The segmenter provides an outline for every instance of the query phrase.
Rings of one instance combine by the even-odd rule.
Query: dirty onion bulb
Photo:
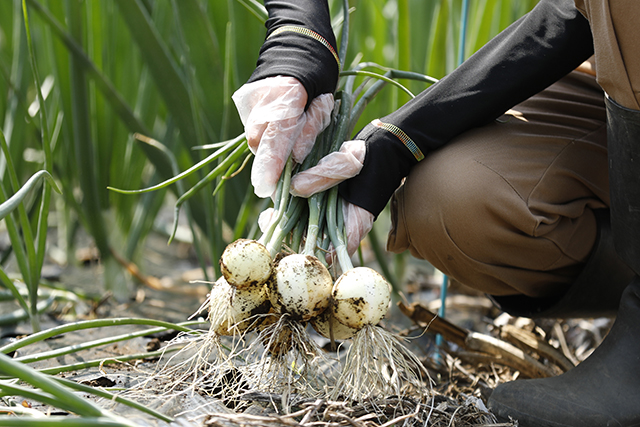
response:
[[[334,318],[343,325],[356,330],[360,330],[366,325],[375,325],[384,317],[388,310],[391,297],[391,288],[385,278],[371,268],[363,267],[356,267],[346,272],[338,278],[333,288],[333,298],[334,302],[333,311]]]
[[[220,259],[220,266],[222,274],[230,285],[240,288],[254,284],[257,285],[265,283],[271,275],[272,269],[272,258],[265,246],[255,240],[245,239],[238,239],[227,246],[224,251]]]
[[[220,259],[220,266],[223,274],[213,286],[209,298],[209,317],[212,331],[219,335],[233,335],[246,331],[251,325],[250,318],[256,315],[266,313],[269,309],[268,295],[264,284],[270,276],[272,271],[272,262],[270,254],[262,244],[254,240],[240,239],[229,244],[225,249]]]
[[[324,265],[314,256],[299,254],[292,254],[281,259],[274,268],[274,273],[269,285],[271,303],[275,310],[283,314],[288,313],[295,320],[306,322],[322,313],[328,307],[333,284],[331,275]]]
[[[341,340],[351,338],[366,325],[376,325],[387,313],[390,302],[390,286],[382,276],[374,270],[366,267],[358,267],[349,270],[337,279],[334,285],[332,292],[333,305],[317,317],[311,320],[311,324],[318,333],[326,338]]]
[[[210,301],[209,314],[212,330],[219,335],[236,335],[246,331],[257,322],[255,316],[264,314],[270,309],[266,288],[264,284],[250,284],[241,288],[234,287],[227,283],[224,277],[220,277],[212,288],[210,296]],[[221,313],[217,316],[213,313]]]

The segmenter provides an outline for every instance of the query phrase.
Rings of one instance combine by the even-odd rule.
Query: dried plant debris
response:
[[[303,402],[289,414],[270,413],[255,414],[255,410],[245,413],[222,413],[209,415],[203,425],[208,426],[336,426],[348,425],[358,427],[387,427],[392,425],[445,427],[452,426],[508,426],[513,424],[498,424],[494,416],[489,413],[480,399],[472,396],[460,396],[457,400],[441,395],[437,395],[425,402],[420,402],[415,399],[392,397],[356,404],[340,401],[331,401],[319,400]]]

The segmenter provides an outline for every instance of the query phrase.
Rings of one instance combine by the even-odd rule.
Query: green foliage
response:
[[[361,61],[377,63],[390,68],[421,73],[439,79],[455,69],[458,63],[463,0],[393,0],[389,1],[373,0],[351,0],[350,4],[352,8],[350,28],[349,56],[346,63],[350,65],[355,57],[362,55]],[[495,35],[533,7],[538,0],[475,0],[470,3],[464,58],[469,57]],[[361,127],[373,119],[388,114],[409,100],[408,96],[392,88],[381,93],[365,112],[357,128]],[[426,85],[415,82],[405,82],[414,95],[425,89]],[[340,1],[332,0],[332,10],[339,10]]]
[[[107,191],[107,187],[140,188],[157,183],[173,174],[172,165],[166,154],[148,144],[141,144],[132,135],[136,132],[163,142],[181,171],[207,156],[201,151],[192,151],[193,146],[214,143],[243,131],[229,96],[250,74],[265,31],[255,16],[239,3],[187,0],[154,2],[132,1],[60,1],[30,0],[26,2],[32,21],[34,69],[30,64],[20,0],[0,2],[0,91],[4,94],[0,106],[10,154],[20,182],[42,169],[43,140],[52,140],[52,174],[63,191],[62,218],[69,218],[71,222],[63,225],[74,231],[76,219],[92,235],[106,265],[113,264],[112,251],[124,254],[126,259],[135,259],[167,193],[162,191],[139,197],[124,196]],[[187,211],[199,237],[211,244],[202,250],[202,264],[214,264],[225,240],[221,234],[226,221],[233,228],[238,210],[245,200],[248,178],[245,172],[230,183],[233,191],[219,192],[219,201],[213,204],[211,195],[219,182],[214,181],[194,198],[193,207]],[[34,102],[35,84],[30,75],[32,69],[37,70],[50,89],[45,90],[47,118],[41,121],[28,110],[43,112]],[[254,46],[253,55],[232,56],[236,41],[242,46]],[[209,172],[205,170],[194,175],[186,185],[193,186]],[[113,288],[122,284],[122,277],[117,275],[106,284]],[[5,156],[0,161],[0,176],[6,177]],[[40,136],[49,128],[54,129],[53,138]],[[247,28],[234,37],[235,25]],[[126,288],[119,291],[122,299],[128,294]]]
[[[36,370],[25,364],[49,359],[72,353],[77,354],[92,348],[125,341],[155,333],[171,330],[194,333],[188,326],[197,325],[196,321],[175,324],[148,319],[132,318],[118,318],[114,319],[82,321],[63,325],[30,335],[0,348],[0,394],[11,413],[0,416],[0,425],[22,425],[26,426],[43,425],[66,425],[135,427],[139,425],[97,405],[75,392],[79,391],[121,403],[170,424],[174,419],[122,396],[116,395],[101,388],[96,388],[61,378],[51,376],[58,373],[79,370],[103,365],[116,360],[104,360],[90,361],[47,369]],[[145,325],[158,327],[100,339],[21,357],[9,358],[8,353],[51,337],[83,330],[117,326],[119,325]],[[41,402],[54,408],[77,415],[77,418],[66,415],[48,416],[34,409],[25,409],[19,405],[24,398]],[[136,355],[130,355],[118,360],[133,360],[159,356],[162,352],[155,351]],[[15,415],[32,415],[30,417]]]

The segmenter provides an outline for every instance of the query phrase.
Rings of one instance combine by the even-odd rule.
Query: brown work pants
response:
[[[580,271],[593,246],[596,235],[596,224],[592,209],[609,207],[605,112],[602,90],[590,74],[574,71],[558,82],[514,108],[494,123],[468,131],[433,153],[413,168],[404,185],[398,189],[391,203],[392,224],[387,247],[392,252],[410,251],[413,256],[427,260],[441,271],[464,284],[493,295],[523,294],[534,298],[558,295],[565,291]]]

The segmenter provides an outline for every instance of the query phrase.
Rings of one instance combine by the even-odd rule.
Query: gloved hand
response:
[[[260,197],[270,197],[274,192],[279,178],[288,158],[292,153],[294,161],[301,163],[311,150],[317,136],[329,124],[334,102],[332,93],[321,94],[312,101],[306,111],[307,93],[303,85],[294,77],[278,76],[267,78],[246,84],[236,91],[232,97],[244,125],[249,147],[255,155],[252,168],[251,181],[256,195]]]
[[[291,194],[301,197],[307,197],[330,188],[358,174],[362,168],[366,152],[365,142],[360,140],[344,142],[339,151],[331,153],[320,160],[316,166],[295,175],[291,182]],[[347,249],[350,256],[354,253],[362,240],[371,230],[374,220],[374,215],[367,210],[343,200],[343,213],[347,237]]]

